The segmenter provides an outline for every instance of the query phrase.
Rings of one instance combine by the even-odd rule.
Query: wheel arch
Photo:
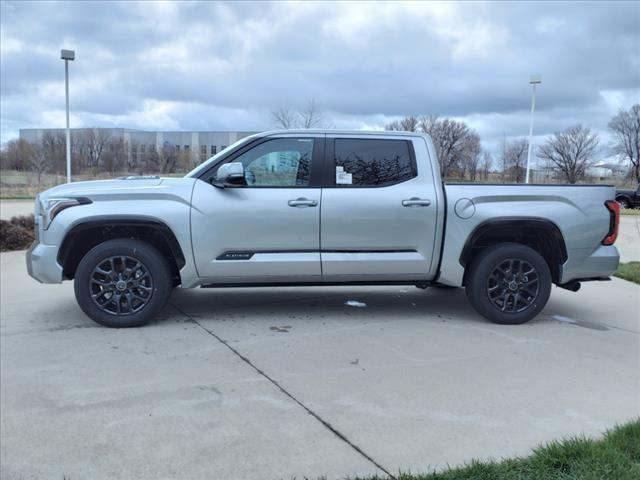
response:
[[[75,225],[67,232],[61,244],[57,259],[63,270],[63,279],[73,279],[79,262],[87,252],[97,245],[107,240],[118,238],[130,238],[140,240],[152,245],[166,258],[171,268],[175,285],[180,283],[180,270],[186,263],[184,253],[175,235],[169,226],[162,222],[157,220],[136,217],[128,218],[119,217],[107,218],[102,217],[98,219],[88,220]]]
[[[459,259],[460,264],[465,268],[465,277],[463,281],[463,286],[466,282],[466,272],[470,269],[466,268],[482,250],[499,243],[516,243],[525,245],[537,251],[545,260],[549,266],[553,282],[557,284],[560,280],[561,268],[568,258],[566,246],[562,233],[557,225],[548,219],[527,217],[506,217],[484,221],[478,225],[467,238]]]

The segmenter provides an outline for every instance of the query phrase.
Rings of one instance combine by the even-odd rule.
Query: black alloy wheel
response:
[[[465,276],[465,287],[468,299],[475,309],[486,318],[495,323],[511,325],[524,323],[533,318],[541,312],[549,299],[552,282],[550,267],[545,259],[535,250],[525,245],[514,243],[502,243],[484,249],[468,264]]]
[[[167,302],[174,285],[174,279],[166,259],[153,245],[136,239],[122,238],[109,240],[95,246],[82,258],[75,272],[74,287],[77,302],[85,314],[101,325],[117,328],[142,326],[157,315]]]
[[[153,294],[153,281],[148,269],[140,260],[127,256],[113,256],[107,258],[93,269],[89,282],[89,287],[93,301],[104,312],[115,315],[128,315],[138,312],[148,304]]]
[[[540,288],[540,280],[538,272],[532,264],[521,258],[508,258],[501,261],[494,267],[487,280],[487,294],[492,304],[501,312],[518,313],[530,308],[537,298]]]

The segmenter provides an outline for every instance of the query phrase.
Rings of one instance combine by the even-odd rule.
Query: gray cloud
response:
[[[540,73],[545,77],[538,96],[537,138],[576,123],[588,124],[605,134],[607,119],[619,108],[640,100],[640,5],[630,2],[542,3],[320,3],[253,3],[9,2],[2,2],[1,119],[3,141],[16,136],[18,128],[62,125],[64,120],[63,71],[59,48],[75,48],[78,59],[71,65],[73,125],[114,125],[137,128],[232,129],[246,130],[272,128],[269,111],[283,104],[298,105],[317,97],[337,128],[378,128],[399,115],[435,113],[465,119],[480,132],[487,147],[493,149],[501,137],[527,134],[530,96],[529,73]]]

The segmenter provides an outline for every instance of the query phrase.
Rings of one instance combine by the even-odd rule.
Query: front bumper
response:
[[[27,271],[31,277],[42,283],[61,283],[63,278],[63,268],[58,264],[57,259],[58,247],[49,245],[41,244],[36,240],[27,251],[26,256]]]

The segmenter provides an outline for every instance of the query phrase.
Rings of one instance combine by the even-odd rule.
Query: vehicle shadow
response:
[[[442,289],[430,288],[424,291],[413,286],[361,287],[346,286],[342,287],[293,287],[201,289],[189,290],[175,289],[168,306],[194,319],[221,322],[228,320],[250,319],[254,320],[265,317],[287,320],[303,319],[334,320],[362,319],[381,320],[409,318],[417,318],[435,322],[458,321],[485,323],[485,319],[478,315],[468,303],[463,289]]]

